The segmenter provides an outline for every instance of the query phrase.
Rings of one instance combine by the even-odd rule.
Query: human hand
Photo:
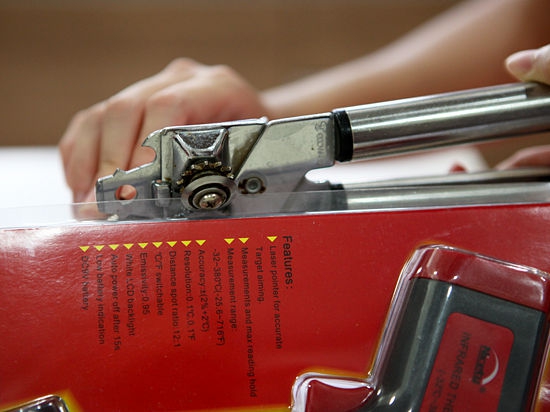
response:
[[[535,81],[548,84],[550,85],[550,44],[538,49],[521,51],[510,56],[506,61],[506,66],[510,73],[522,81]],[[497,169],[506,169],[519,167],[536,166],[550,166],[550,145],[542,145],[523,149],[517,152],[509,158],[497,165]]]
[[[513,154],[513,155],[497,165],[496,168],[501,170],[524,167],[550,167],[550,145],[542,145],[540,146],[533,146],[522,149]]]
[[[112,174],[118,168],[127,170],[152,161],[154,157],[152,149],[140,147],[147,135],[156,130],[169,126],[218,122],[264,116],[267,112],[257,92],[243,79],[231,69],[225,66],[207,66],[188,59],[181,58],[173,61],[158,74],[133,84],[110,98],[76,114],[70,122],[59,144],[65,174],[68,185],[73,192],[74,202],[86,202],[95,200],[94,186],[97,178]],[[131,193],[122,191],[119,197],[124,198],[132,197]]]
[[[536,81],[550,85],[550,44],[538,49],[526,50],[515,53],[508,57],[505,63],[506,67],[511,74],[520,80],[525,81]]]

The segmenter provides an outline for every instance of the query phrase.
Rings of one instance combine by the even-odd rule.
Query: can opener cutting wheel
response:
[[[289,205],[297,193],[331,193],[329,183],[313,183],[305,177],[310,170],[329,167],[336,163],[367,159],[540,132],[550,130],[550,87],[535,83],[517,83],[338,109],[327,113],[268,121],[264,118],[211,124],[163,128],[149,135],[143,144],[156,151],[156,157],[152,163],[127,171],[117,170],[113,175],[101,178],[96,182],[96,196],[100,212],[119,217],[186,217],[195,212],[209,211],[236,216],[252,215],[259,210],[277,212],[298,210]],[[407,187],[425,186],[422,195],[424,202],[432,201],[436,195],[429,187],[461,187],[453,176],[428,183],[413,181],[401,186],[399,193],[400,199],[407,198]],[[466,178],[470,184],[503,179],[522,179],[525,172],[488,172],[477,177]],[[361,202],[369,207],[369,196],[362,192],[354,199],[357,187],[345,189],[344,204]],[[441,199],[471,199],[473,191],[447,190],[437,192]],[[133,186],[136,196],[130,200],[119,200],[117,193],[125,185]],[[313,197],[309,205],[300,204],[301,211],[318,204],[319,198]],[[376,197],[376,189],[371,187],[370,201]],[[418,191],[415,192],[414,204],[418,204]],[[499,192],[501,197],[515,194]],[[334,205],[335,197],[330,195],[330,202]]]

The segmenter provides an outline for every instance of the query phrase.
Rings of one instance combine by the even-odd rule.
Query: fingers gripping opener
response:
[[[328,113],[269,121],[265,118],[194,126],[168,127],[152,133],[143,143],[157,153],[152,163],[128,171],[118,170],[111,176],[100,178],[96,185],[96,195],[100,211],[120,216],[175,216],[199,210],[224,210],[230,213],[246,213],[259,204],[248,199],[269,199],[271,209],[279,207],[272,202],[283,204],[289,193],[326,189],[326,187],[306,180],[306,175],[310,170],[332,166],[336,162],[345,162],[394,155],[467,143],[471,143],[550,130],[550,88],[536,83],[519,83],[338,109]],[[117,194],[124,185],[134,186],[136,194],[132,200],[120,200]]]

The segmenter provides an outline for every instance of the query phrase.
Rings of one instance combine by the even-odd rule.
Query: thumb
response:
[[[550,44],[541,48],[521,51],[513,54],[507,58],[505,64],[508,71],[514,76],[520,80],[525,81],[535,81],[548,84],[550,85]]]

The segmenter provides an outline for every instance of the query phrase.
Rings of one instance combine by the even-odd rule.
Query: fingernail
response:
[[[87,194],[84,200],[84,202],[91,203],[96,201],[95,195],[95,191],[96,190],[92,189]]]
[[[75,192],[73,196],[73,199],[74,203],[83,203],[94,202],[95,200],[95,193],[93,190],[91,191]]]
[[[526,50],[515,53],[507,58],[505,63],[507,68],[511,74],[519,78],[523,77],[530,73],[533,68],[535,59],[536,50]]]
[[[86,199],[87,193],[88,192],[74,192],[73,197],[74,204],[75,203],[82,203]]]

